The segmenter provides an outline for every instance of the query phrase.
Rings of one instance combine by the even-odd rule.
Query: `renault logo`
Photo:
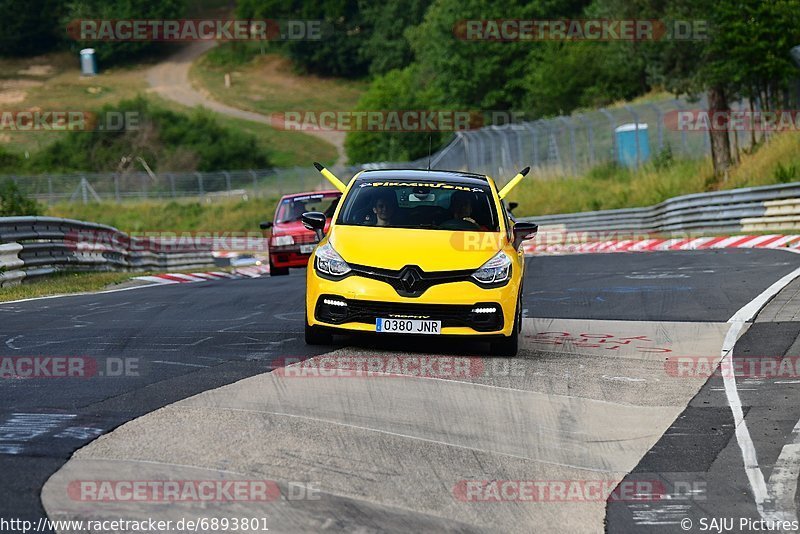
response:
[[[420,274],[415,266],[405,266],[401,272],[399,278],[403,286],[406,291],[412,291],[415,285],[422,279]]]

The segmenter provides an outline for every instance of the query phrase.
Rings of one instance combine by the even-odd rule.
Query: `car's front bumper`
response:
[[[324,326],[332,329],[362,332],[375,332],[375,321],[376,317],[441,320],[442,324],[441,334],[446,335],[486,336],[511,335],[513,328],[518,298],[519,281],[513,278],[506,286],[488,289],[467,281],[439,284],[429,288],[420,297],[402,297],[388,283],[359,276],[349,276],[338,281],[323,279],[310,267],[307,272],[306,319],[311,326]],[[475,308],[493,308],[498,308],[494,313],[476,313]],[[324,304],[323,299],[339,301],[338,305]]]
[[[293,246],[271,247],[270,252],[270,261],[273,266],[278,268],[289,267],[306,267],[311,256],[311,253],[301,253],[299,244]]]

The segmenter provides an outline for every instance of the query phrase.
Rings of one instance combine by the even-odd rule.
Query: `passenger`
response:
[[[450,204],[450,212],[451,218],[443,223],[441,228],[452,229],[472,229],[477,230],[481,228],[472,216],[473,211],[472,194],[464,191],[456,191],[451,195]]]

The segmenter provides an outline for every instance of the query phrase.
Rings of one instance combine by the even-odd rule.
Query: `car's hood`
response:
[[[397,270],[407,265],[416,265],[425,271],[434,271],[476,269],[491,258],[501,247],[501,234],[489,232],[473,232],[438,230],[370,227],[334,225],[329,236],[329,242],[347,263]]]

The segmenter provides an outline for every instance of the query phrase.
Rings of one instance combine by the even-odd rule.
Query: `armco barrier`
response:
[[[800,229],[800,183],[737,189],[726,191],[692,194],[672,198],[651,207],[634,208],[542,216],[524,217],[520,220],[535,222],[544,228],[555,227],[567,232],[614,232],[620,234],[655,234],[688,233],[695,235],[726,234],[744,232],[768,232]]]
[[[166,246],[152,239],[133,238],[113,227],[82,221],[49,217],[9,217],[0,219],[0,286],[16,284],[27,278],[45,276],[60,271],[116,271],[177,270],[207,267],[214,264],[211,244],[186,244]]]

